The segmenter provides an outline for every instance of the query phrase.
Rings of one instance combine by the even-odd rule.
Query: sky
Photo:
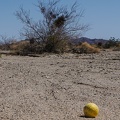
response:
[[[65,5],[70,6],[76,1],[79,5],[79,8],[84,10],[84,16],[80,22],[85,24],[89,24],[90,26],[90,30],[83,34],[83,37],[103,39],[108,39],[111,37],[120,38],[120,0],[62,0],[61,1],[60,5],[61,4]],[[36,5],[38,5],[38,0],[0,0],[0,35],[4,35],[10,37],[14,37],[18,39],[21,39],[20,35],[19,35],[21,30],[22,32],[24,26],[16,17],[15,15],[14,15],[17,10],[19,10],[20,6],[21,6],[26,10],[30,10],[31,16],[34,20],[38,20],[41,19],[41,16]]]

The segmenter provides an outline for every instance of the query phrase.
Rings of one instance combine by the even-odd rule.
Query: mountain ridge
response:
[[[81,42],[86,42],[90,44],[96,44],[100,43],[104,44],[109,40],[103,39],[96,39],[98,38],[93,39],[85,37],[80,37],[82,38],[79,38],[71,41],[76,44],[77,44]]]

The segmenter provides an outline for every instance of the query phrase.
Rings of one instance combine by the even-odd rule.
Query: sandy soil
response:
[[[32,57],[10,56],[5,56],[5,55],[0,58],[0,120],[91,120],[94,118],[85,118],[83,112],[83,108],[86,103],[91,102],[96,103],[99,107],[100,111],[98,116],[93,119],[98,120],[120,120],[120,52],[111,52],[113,51],[105,52],[105,51],[98,54],[86,55],[82,54],[82,55],[69,54],[59,55],[46,55],[48,56],[41,55],[41,57]]]

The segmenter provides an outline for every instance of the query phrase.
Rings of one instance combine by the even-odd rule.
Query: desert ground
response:
[[[91,119],[98,120],[120,120],[120,51],[102,51],[97,54],[73,54],[67,53],[62,55],[48,54],[50,55],[43,54],[39,57],[19,56],[2,55],[0,59],[0,120],[93,120]],[[98,105],[100,110],[99,115],[95,118],[88,118],[84,117],[83,108],[88,102],[93,102]]]

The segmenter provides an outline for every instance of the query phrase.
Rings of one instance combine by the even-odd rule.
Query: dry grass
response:
[[[86,53],[99,53],[100,51],[100,49],[98,48],[96,48],[92,46],[86,42],[84,42],[83,44],[82,42],[81,48],[85,49],[86,51]]]
[[[28,51],[29,52],[27,48],[29,47],[27,46],[31,46],[30,45],[29,41],[19,41],[21,42],[17,42],[10,45],[10,49],[14,54],[19,55],[25,55],[23,54],[27,55]]]
[[[14,51],[19,50],[20,50],[24,48],[25,46],[29,44],[29,41],[19,41],[21,42],[17,42],[10,45],[10,49],[12,50],[16,50]]]
[[[86,42],[83,43],[75,48],[77,53],[89,53],[87,54],[94,53],[99,53],[100,51],[100,49],[95,47],[96,46],[93,46],[89,44]]]

